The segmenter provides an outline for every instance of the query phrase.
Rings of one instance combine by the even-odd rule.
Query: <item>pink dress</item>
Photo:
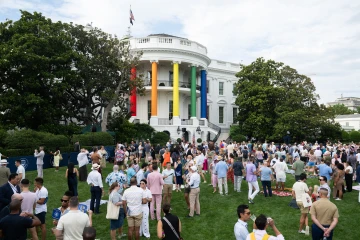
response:
[[[203,170],[206,171],[208,170],[208,161],[206,157],[204,160],[203,166]]]

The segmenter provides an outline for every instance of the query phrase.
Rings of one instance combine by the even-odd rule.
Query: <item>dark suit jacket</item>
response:
[[[11,197],[14,193],[12,188],[9,183],[6,183],[0,187],[0,211],[11,202]],[[18,186],[16,186],[17,192],[20,193],[20,187]]]

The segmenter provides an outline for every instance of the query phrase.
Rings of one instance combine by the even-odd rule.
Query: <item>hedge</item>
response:
[[[151,138],[151,142],[155,147],[158,143],[161,146],[165,146],[167,142],[169,139],[169,135],[163,132],[156,132],[153,136],[152,140]]]
[[[88,133],[87,133],[79,135],[73,135],[72,142],[73,143],[79,141],[81,147],[83,145],[86,146],[93,146],[108,145],[112,145],[114,144],[114,140],[112,136],[109,133],[105,132],[90,132]]]
[[[52,148],[68,146],[69,144],[68,139],[63,135],[55,135],[50,133],[40,132],[35,131],[27,129],[28,130],[15,130],[6,135],[4,142],[4,146],[8,149],[30,149],[28,148],[34,149],[40,147],[38,146],[43,146],[47,148]]]

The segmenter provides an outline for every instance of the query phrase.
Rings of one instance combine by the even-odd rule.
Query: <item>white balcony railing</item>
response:
[[[174,37],[154,36],[148,36],[150,37],[142,38],[132,38],[130,39],[130,43],[131,49],[135,49],[158,48],[168,48],[192,51],[200,54],[207,55],[207,48],[204,46],[196,42],[181,38]]]

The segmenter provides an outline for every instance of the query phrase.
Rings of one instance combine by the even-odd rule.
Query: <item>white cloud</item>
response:
[[[273,0],[260,0],[256,1],[248,0],[196,0],[169,1],[163,0],[139,0],[135,1],[125,0],[64,0],[62,4],[57,1],[55,8],[50,1],[0,0],[0,9],[23,9],[31,11],[35,10],[43,12],[45,16],[60,20],[82,24],[90,23],[110,33],[120,36],[124,35],[129,24],[129,9],[130,3],[136,19],[132,31],[133,36],[143,36],[153,33],[157,33],[158,26],[165,26],[161,29],[169,28],[182,25],[182,29],[169,29],[172,33],[177,32],[190,39],[198,42],[206,46],[210,57],[229,61],[249,63],[261,56],[284,62],[304,74],[317,74],[311,76],[315,84],[322,103],[334,100],[342,94],[346,96],[360,96],[360,32],[360,6],[358,1],[346,0],[341,1],[333,0],[324,1],[320,0],[291,1]]]

